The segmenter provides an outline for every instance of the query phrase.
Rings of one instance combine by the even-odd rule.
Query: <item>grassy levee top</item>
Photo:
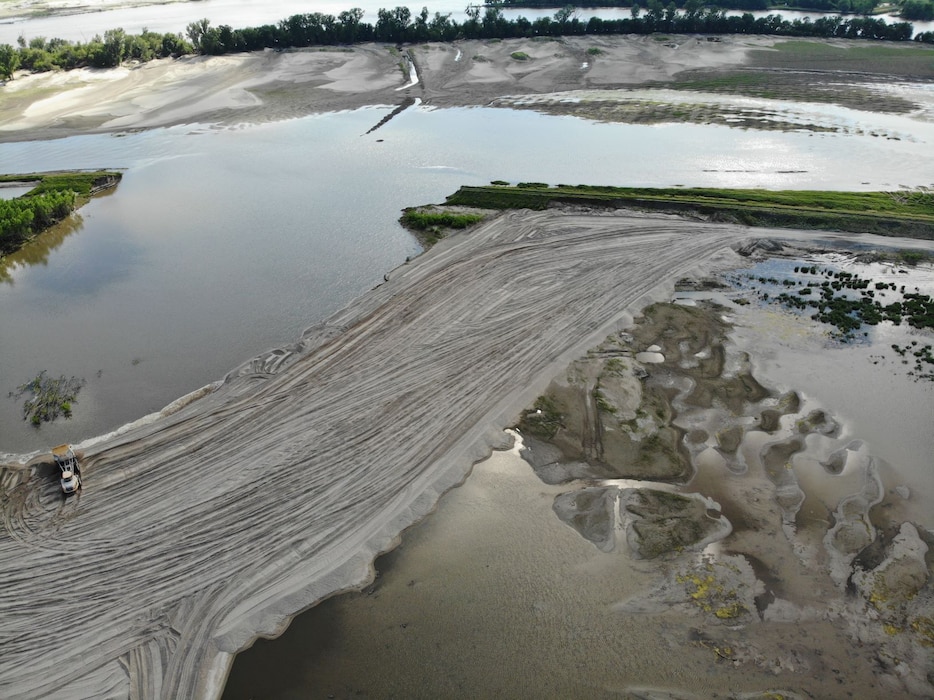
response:
[[[934,239],[934,191],[928,189],[887,192],[784,191],[694,188],[625,188],[581,185],[575,186],[562,185],[552,186],[541,183],[520,183],[514,186],[494,183],[488,186],[464,186],[448,198],[445,204],[493,209],[527,208],[539,210],[556,205],[575,205],[617,208],[633,208],[684,214],[698,214],[712,220],[737,222],[744,225],[828,230]]]
[[[102,171],[78,171],[0,175],[0,185],[33,185],[31,190],[19,197],[12,199],[0,199],[0,257],[16,250],[35,236],[70,215],[72,211],[86,203],[93,194],[116,185],[122,177],[120,172]]]

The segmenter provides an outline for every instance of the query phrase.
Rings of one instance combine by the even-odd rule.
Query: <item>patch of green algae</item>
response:
[[[747,608],[739,599],[738,591],[728,589],[717,579],[713,565],[708,562],[702,568],[702,572],[687,572],[676,576],[676,581],[684,585],[691,602],[702,611],[713,615],[717,618],[724,621],[733,620],[742,616],[749,612]]]

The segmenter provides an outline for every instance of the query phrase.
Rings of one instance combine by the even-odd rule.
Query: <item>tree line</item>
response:
[[[119,28],[105,31],[103,38],[96,36],[89,42],[73,42],[57,38],[34,37],[28,41],[20,35],[17,48],[7,44],[0,45],[0,80],[12,79],[14,70],[21,69],[37,72],[56,70],[69,70],[82,67],[109,68],[115,67],[127,60],[136,60],[144,62],[157,58],[176,57],[193,53],[194,47],[179,34],[166,33],[161,34],[145,30],[140,34],[132,35]]]
[[[0,256],[14,251],[32,237],[68,216],[95,191],[115,185],[121,178],[120,172],[104,171],[89,172],[72,172],[24,175],[5,175],[0,177],[4,181],[18,183],[22,181],[35,183],[34,188],[22,196],[12,199],[0,199]]]
[[[850,14],[872,14],[880,4],[880,0],[795,0],[786,8],[803,11],[828,12]],[[928,21],[934,19],[934,2],[930,0],[902,0],[899,15],[906,20],[921,20]],[[717,0],[709,5],[722,9],[752,11],[766,11],[775,5],[768,0]],[[512,9],[523,8],[547,8],[555,6],[554,0],[486,0],[486,5]],[[627,8],[632,4],[631,0],[583,0],[569,5],[578,8]],[[674,0],[678,8],[684,8],[691,0]],[[927,15],[929,7],[931,15]]]
[[[901,17],[908,20],[926,21],[930,21],[934,20],[934,1],[930,0],[906,0],[902,6],[901,11]]]
[[[701,0],[685,0],[683,9],[672,2],[664,6],[660,0],[648,0],[645,10],[633,4],[629,18],[580,20],[574,7],[566,5],[551,17],[506,19],[500,6],[470,6],[462,23],[441,12],[430,15],[426,7],[414,16],[409,8],[379,9],[375,24],[363,22],[364,11],[357,7],[334,16],[318,12],[294,15],[275,24],[235,29],[227,25],[212,26],[207,18],[188,24],[185,35],[144,31],[136,36],[119,29],[110,30],[86,43],[38,37],[28,42],[21,36],[16,47],[0,44],[0,80],[10,80],[18,68],[36,72],[83,67],[112,68],[127,60],[147,61],[154,58],[175,57],[196,52],[203,55],[219,55],[237,52],[312,46],[343,45],[367,42],[401,43],[471,39],[554,37],[569,35],[650,34],[655,32],[725,34],[759,34],[827,38],[855,38],[903,41],[912,39],[913,27],[908,21],[889,24],[879,18],[831,16],[788,20],[777,14],[757,18],[747,12],[740,16],[727,16],[722,9],[701,6]],[[918,41],[934,44],[934,32],[926,32],[914,38]],[[907,0],[923,4],[932,0]]]
[[[346,44],[375,41],[400,44],[433,41],[445,42],[460,39],[489,39],[551,37],[574,35],[645,34],[658,32],[724,34],[761,34],[826,38],[856,38],[901,41],[912,40],[913,26],[906,22],[888,24],[880,18],[833,16],[787,20],[776,14],[757,18],[749,13],[728,17],[722,9],[703,7],[699,0],[688,0],[682,10],[672,2],[665,6],[658,0],[649,0],[644,12],[637,4],[632,7],[630,17],[620,19],[578,18],[574,7],[561,8],[553,17],[506,19],[500,6],[468,6],[466,21],[458,22],[448,14],[429,15],[427,7],[414,16],[408,8],[379,9],[376,24],[363,23],[360,8],[334,15],[319,13],[295,15],[279,23],[240,30],[224,25],[213,27],[207,19],[188,25],[187,37],[199,53],[211,55],[264,49]],[[928,32],[916,38],[934,44],[934,33]]]

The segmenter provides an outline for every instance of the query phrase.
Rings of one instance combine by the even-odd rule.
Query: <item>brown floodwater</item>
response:
[[[876,675],[871,645],[854,645],[843,609],[845,598],[825,569],[822,540],[838,503],[863,487],[865,466],[873,455],[888,493],[872,514],[886,526],[907,520],[932,528],[929,504],[934,495],[929,462],[934,384],[915,381],[875,343],[857,347],[835,347],[817,325],[775,310],[733,305],[727,295],[719,295],[735,325],[726,370],[741,350],[753,352],[753,375],[777,394],[795,389],[801,398],[797,410],[780,420],[775,434],[748,431],[739,450],[747,471],[730,471],[711,449],[699,455],[697,475],[683,488],[715,498],[733,524],[734,534],[700,554],[653,561],[634,560],[618,532],[614,549],[603,552],[560,521],[553,510],[556,497],[583,484],[545,485],[513,448],[477,465],[465,483],[444,496],[435,513],[403,534],[401,546],[376,560],[376,579],[366,590],[336,596],[298,616],[278,640],[260,640],[236,657],[224,698],[633,697],[647,688],[710,698],[788,688],[818,697],[890,697],[894,689]],[[683,562],[726,561],[735,554],[743,554],[763,587],[755,593],[756,621],[739,627],[720,623],[696,609],[670,581]],[[790,528],[774,498],[775,479],[756,456],[776,454],[790,443],[786,479],[802,490],[803,498]],[[796,435],[795,422],[819,409],[839,425],[831,434]],[[846,468],[836,474],[819,463],[841,445],[848,445]],[[883,328],[877,331],[885,341],[916,333]],[[895,495],[895,486],[909,485],[910,498]],[[918,284],[926,285],[929,272],[916,270]]]
[[[5,261],[0,276],[0,454],[40,451],[63,442],[79,442],[134,421],[221,377],[259,352],[293,342],[303,332],[382,280],[384,274],[421,249],[397,221],[403,207],[441,201],[462,185],[504,180],[659,186],[677,185],[859,190],[896,188],[896,183],[928,184],[934,148],[934,123],[906,116],[863,113],[833,107],[782,103],[791,111],[819,111],[827,120],[846,126],[845,133],[769,132],[683,124],[659,127],[601,123],[501,109],[407,109],[373,134],[365,134],[392,109],[382,107],[223,130],[189,125],[137,133],[0,144],[0,161],[7,172],[106,167],[124,168],[124,178],[114,192],[83,207],[72,233],[52,232]],[[6,395],[41,372],[86,379],[70,419],[34,429],[22,420],[21,406]],[[886,141],[868,135],[877,131],[912,134],[911,140]],[[540,148],[540,144],[575,143],[574,151]]]
[[[260,640],[236,658],[223,698],[230,700],[253,698],[459,698],[624,697],[626,689],[651,688],[690,691],[698,697],[726,697],[729,693],[789,686],[839,691],[838,697],[879,697],[867,660],[832,623],[816,620],[801,624],[754,625],[746,643],[781,656],[780,648],[811,648],[810,658],[799,652],[800,664],[809,663],[815,677],[773,672],[772,666],[736,666],[719,658],[705,638],[702,618],[676,609],[634,615],[619,608],[658,583],[663,565],[632,560],[623,546],[605,554],[560,522],[551,509],[554,498],[563,488],[543,485],[515,451],[498,453],[476,467],[466,483],[445,496],[435,514],[403,535],[403,545],[375,562],[379,574],[372,586],[361,592],[334,597],[298,617],[278,640]],[[829,687],[817,672],[830,675]]]

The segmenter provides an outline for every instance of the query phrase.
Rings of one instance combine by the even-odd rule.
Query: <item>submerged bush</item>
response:
[[[23,418],[38,427],[44,422],[50,422],[60,415],[70,418],[72,410],[72,404],[76,401],[77,395],[84,384],[84,380],[73,377],[67,378],[63,375],[57,379],[49,378],[44,370],[31,380],[21,385],[15,391],[10,392],[9,396],[17,399],[28,393],[32,396],[23,403]]]

